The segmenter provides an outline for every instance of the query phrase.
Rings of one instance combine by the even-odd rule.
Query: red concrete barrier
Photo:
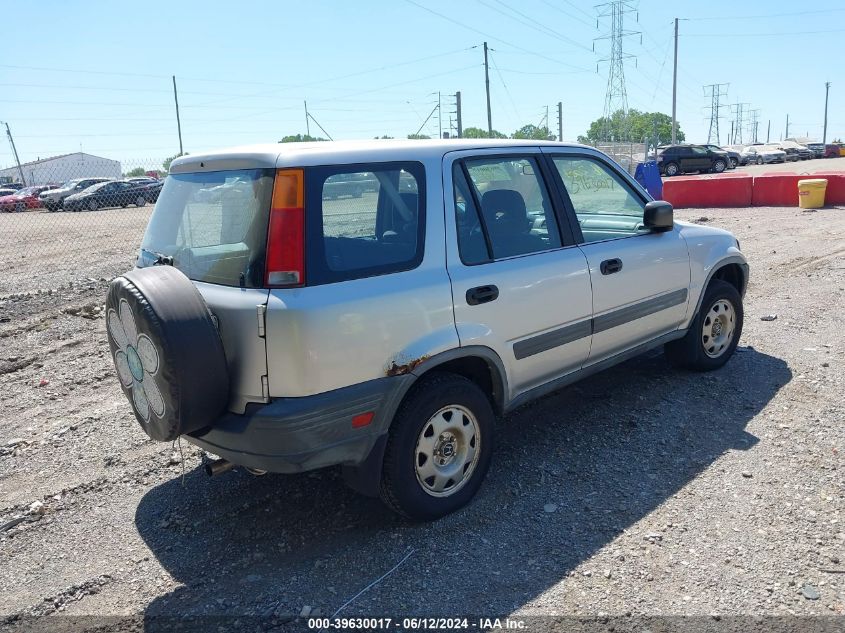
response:
[[[707,208],[730,207],[746,207],[751,206],[752,198],[752,176],[745,174],[732,173],[715,176],[682,176],[663,179],[663,199],[669,202],[676,208]]]
[[[752,206],[798,206],[798,191],[797,184],[799,180],[812,178],[817,176],[792,174],[773,173],[754,176],[753,183]]]

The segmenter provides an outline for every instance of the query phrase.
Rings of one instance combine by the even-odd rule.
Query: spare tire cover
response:
[[[170,266],[155,266],[132,270],[111,281],[106,304],[107,336],[120,383],[143,430],[154,440],[171,441],[179,436],[210,425],[224,410],[228,402],[229,382],[227,365],[223,345],[205,301],[194,285],[182,272]]]

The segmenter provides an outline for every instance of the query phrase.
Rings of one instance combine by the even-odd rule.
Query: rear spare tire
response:
[[[111,281],[106,302],[107,336],[120,384],[142,429],[154,440],[169,441],[209,425],[224,411],[228,401],[229,378],[223,345],[204,299],[189,279],[177,269],[170,266],[155,266],[148,268],[132,270]]]

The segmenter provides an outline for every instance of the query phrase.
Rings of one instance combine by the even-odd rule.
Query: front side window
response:
[[[531,157],[509,156],[505,157],[470,159],[462,162],[465,173],[460,173],[455,181],[455,194],[460,253],[463,261],[467,264],[545,251],[561,247],[561,238],[549,195],[543,182],[535,159]]]
[[[554,164],[561,178],[571,201],[584,238],[585,242],[598,241],[647,233],[648,229],[643,224],[644,203],[614,171],[607,164],[591,158],[574,156],[560,156],[553,159]]]
[[[312,168],[307,175],[309,196],[306,206],[308,210],[309,237],[309,280],[323,283],[385,274],[414,268],[421,262],[423,253],[424,205],[424,167],[418,163],[381,163],[377,164],[324,167]]]

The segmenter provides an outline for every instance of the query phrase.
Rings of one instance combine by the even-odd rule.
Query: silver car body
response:
[[[348,142],[258,146],[176,158],[170,173],[267,167],[276,168],[414,160],[424,164],[427,207],[423,263],[409,271],[309,287],[271,290],[230,288],[203,283],[196,284],[219,321],[233,383],[230,412],[243,413],[248,403],[310,396],[385,377],[398,366],[417,376],[442,360],[460,355],[483,355],[501,370],[500,408],[506,410],[590,370],[614,364],[634,353],[684,334],[709,279],[718,268],[731,263],[747,265],[734,237],[725,231],[677,222],[671,231],[575,245],[529,255],[498,260],[483,266],[464,266],[458,254],[452,186],[452,162],[466,156],[561,153],[590,156],[611,163],[605,155],[589,147],[540,142],[455,140],[416,142]],[[500,299],[488,305],[470,306],[461,299],[468,288],[495,282]],[[518,359],[526,341],[541,341],[580,330],[584,335]],[[624,274],[604,276],[599,273],[599,263],[615,256],[626,262]],[[646,202],[651,198],[621,168],[618,175]]]

